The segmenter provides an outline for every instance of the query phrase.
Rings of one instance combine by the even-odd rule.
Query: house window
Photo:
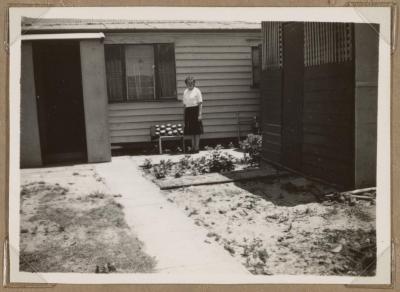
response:
[[[261,49],[261,45],[257,46],[255,46],[251,47],[252,64],[252,68],[253,86],[251,87],[258,88],[259,88],[260,84],[261,74],[261,54],[262,50]]]
[[[176,88],[175,57],[174,45],[169,43],[161,44],[146,44],[106,45],[105,50],[107,86],[109,102],[122,102],[154,100],[177,98]]]

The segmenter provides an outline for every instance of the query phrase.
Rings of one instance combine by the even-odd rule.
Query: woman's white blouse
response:
[[[183,103],[185,106],[186,107],[190,107],[197,106],[198,104],[203,102],[202,97],[201,91],[196,87],[195,87],[191,90],[190,91],[187,87],[185,90],[183,94]]]

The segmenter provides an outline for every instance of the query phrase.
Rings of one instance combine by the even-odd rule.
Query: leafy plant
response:
[[[186,170],[190,168],[191,162],[191,156],[189,155],[185,155],[184,157],[180,159],[178,163],[178,167],[183,170]]]
[[[183,173],[181,170],[177,170],[174,175],[175,178],[179,178],[182,177]]]
[[[161,159],[159,164],[154,166],[153,169],[154,174],[157,179],[165,178],[171,171],[173,167],[173,162],[169,159],[166,161]]]
[[[253,165],[258,164],[259,164],[261,159],[262,139],[262,135],[248,134],[247,138],[244,140],[240,142],[240,147],[243,151],[244,155],[244,161],[249,163]]]
[[[169,158],[168,160],[164,161],[166,160],[160,160],[160,165],[164,165],[162,166],[169,170],[171,170],[172,166],[173,168],[173,163]]]
[[[165,171],[165,169],[164,169],[159,166],[154,166],[153,170],[154,176],[158,179],[160,179],[165,178],[167,173]]]
[[[202,174],[210,172],[210,169],[209,162],[205,156],[201,156],[201,157],[193,161],[193,167],[198,173]]]
[[[146,158],[143,163],[142,166],[144,169],[151,169],[153,166],[152,160],[147,158]]]
[[[231,154],[223,152],[222,149],[222,145],[218,145],[206,155],[205,159],[205,163],[207,166],[209,170],[209,172],[219,172],[230,171],[234,169],[235,167],[234,165],[235,159]]]

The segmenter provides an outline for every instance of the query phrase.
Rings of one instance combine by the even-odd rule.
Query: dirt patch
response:
[[[48,175],[50,182],[36,181],[37,175],[27,176],[23,178],[24,183],[21,190],[20,271],[35,272],[79,272],[83,273],[106,272],[152,272],[155,266],[155,260],[143,251],[143,244],[129,228],[125,221],[122,205],[115,201],[113,195],[106,192],[102,181],[97,179],[93,169],[84,173],[74,171],[69,174],[71,181],[66,180],[64,171],[62,177],[54,178],[58,175]],[[97,188],[101,190],[92,191]]]
[[[373,202],[360,200],[354,205],[332,201],[321,201],[321,194],[336,191],[329,187],[309,181],[301,177],[294,176],[280,179],[264,179],[207,186],[200,186],[164,191],[169,201],[175,203],[183,209],[187,215],[193,219],[195,224],[203,226],[209,230],[207,242],[215,241],[240,262],[253,274],[288,274],[297,275],[301,274],[324,275],[374,275],[376,255],[375,206]]]

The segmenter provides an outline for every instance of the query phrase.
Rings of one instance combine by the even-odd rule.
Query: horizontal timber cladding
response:
[[[354,147],[354,65],[352,61],[347,62],[335,63],[305,67],[304,86],[303,131],[304,138],[303,145],[303,171],[310,174],[344,186],[349,186],[353,183]]]
[[[142,135],[146,135],[147,132],[148,134],[149,129],[147,128],[139,129],[141,128],[137,128],[135,129],[122,129],[116,130],[111,132],[111,137]],[[228,132],[232,133],[236,133],[237,129],[238,128],[234,125],[226,125],[208,126],[206,123],[204,126],[204,130],[205,132],[214,133],[228,133]]]
[[[171,108],[164,107],[156,102],[154,102],[154,109],[144,109],[138,108],[134,109],[126,110],[109,111],[109,119],[112,119],[115,117],[140,116],[145,116],[154,115],[154,123],[157,123],[159,115],[171,115],[180,113],[183,121],[183,107]],[[225,105],[217,107],[204,106],[203,108],[204,118],[206,118],[209,113],[219,114],[222,113],[227,113],[248,112],[253,112],[253,117],[255,113],[259,108],[259,105],[246,105],[248,106],[240,105]],[[232,125],[236,123],[236,115],[235,117],[235,121],[232,121]],[[114,107],[112,103],[109,107],[110,108]],[[112,120],[109,122],[112,123]]]
[[[260,32],[178,32],[172,33],[168,32],[106,33],[105,44],[131,44],[174,43],[175,49],[176,79],[178,99],[181,99],[185,86],[184,80],[189,75],[195,76],[196,84],[203,93],[203,114],[204,134],[201,138],[233,138],[237,136],[237,113],[240,112],[240,117],[248,117],[259,116],[260,106],[260,94],[258,88],[252,88],[252,70],[251,47],[259,45],[261,41]],[[183,123],[183,107],[180,100],[119,103],[110,103],[108,116],[110,129],[111,143],[126,143],[150,141],[149,130],[151,125],[166,123]],[[250,132],[250,126],[246,127],[242,126],[240,132],[244,134]]]
[[[261,125],[263,140],[263,157],[268,160],[276,162],[281,162],[281,133],[282,119],[281,115],[282,109],[282,69],[276,68],[275,69],[262,70],[260,85],[261,83]]]
[[[126,143],[145,142],[150,142],[148,134],[140,135],[136,134],[132,136],[124,136],[112,137],[113,143]],[[202,139],[211,139],[230,138],[234,142],[237,135],[237,130],[229,132],[224,132],[206,133],[201,136]]]
[[[239,73],[243,72],[252,73],[252,69],[251,64],[247,64],[249,65],[241,65],[237,66],[233,65],[225,66],[216,66],[216,65],[205,67],[200,67],[196,68],[196,72],[199,73]],[[177,67],[176,70],[177,74],[186,74],[191,73],[193,69],[190,67]],[[207,74],[206,76],[203,77],[207,77]]]

